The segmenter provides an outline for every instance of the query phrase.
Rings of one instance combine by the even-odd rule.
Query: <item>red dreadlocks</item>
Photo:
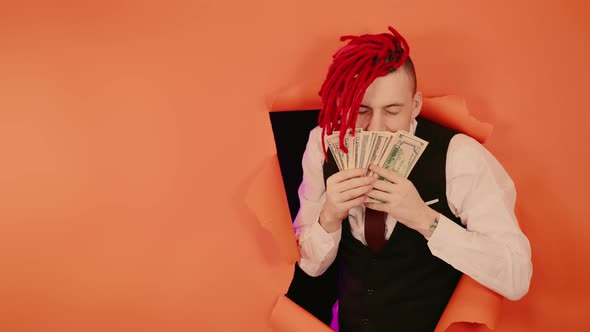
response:
[[[318,119],[319,125],[322,129],[322,145],[326,160],[328,159],[324,136],[331,135],[335,129],[339,129],[340,149],[346,153],[348,152],[344,143],[346,132],[351,128],[353,136],[361,101],[367,88],[377,78],[392,72],[404,64],[409,55],[409,47],[405,39],[389,25],[388,30],[394,35],[384,33],[375,35],[367,34],[359,36],[341,36],[340,41],[351,40],[348,44],[334,54],[332,63],[319,93],[322,99],[322,105]]]

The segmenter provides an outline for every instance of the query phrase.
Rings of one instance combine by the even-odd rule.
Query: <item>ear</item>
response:
[[[415,93],[412,103],[413,103],[412,108],[413,106],[412,113],[412,118],[416,118],[419,114],[421,110],[423,104],[422,93],[423,92],[419,91]]]

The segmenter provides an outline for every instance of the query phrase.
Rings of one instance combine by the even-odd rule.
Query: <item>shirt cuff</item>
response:
[[[336,246],[337,246],[341,238],[342,231],[342,227],[340,227],[335,232],[329,233],[320,225],[318,217],[318,221],[313,223],[310,230],[310,235],[314,237],[315,243],[321,244],[318,249],[321,249],[322,253],[326,254],[330,251]],[[321,255],[324,257],[326,255]]]
[[[328,233],[317,221],[310,225],[306,233],[306,244],[301,247],[301,257],[300,266],[304,272],[311,276],[319,276],[325,272],[335,259],[338,249],[340,238],[342,232],[341,227],[336,231],[332,233]]]

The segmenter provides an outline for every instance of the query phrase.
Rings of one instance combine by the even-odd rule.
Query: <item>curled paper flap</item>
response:
[[[278,159],[275,155],[267,161],[253,178],[246,192],[245,199],[246,204],[251,211],[255,214],[260,225],[271,233],[280,251],[282,258],[288,263],[295,263],[300,257],[295,237],[293,231],[291,217],[288,210],[287,200],[282,180]]]
[[[420,115],[438,123],[462,132],[472,137],[483,144],[491,134],[493,129],[493,125],[478,120],[470,115],[465,100],[461,97],[453,95],[438,97],[427,97],[423,98],[423,105]]]
[[[274,112],[300,110],[312,110],[319,109],[321,105],[321,99],[318,93],[322,83],[321,79],[316,81],[303,83],[295,84],[283,90],[278,93],[268,101],[269,110]]]
[[[468,276],[463,275],[458,284],[434,332],[442,332],[447,330],[451,324],[458,323],[473,323],[485,325],[490,329],[494,329],[498,320],[502,301],[502,297],[498,294],[484,287]]]
[[[285,296],[280,296],[271,314],[270,323],[273,331],[278,332],[331,332],[332,330],[312,315],[303,309]]]

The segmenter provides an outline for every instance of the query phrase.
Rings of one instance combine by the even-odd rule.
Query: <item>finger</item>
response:
[[[354,178],[338,183],[332,185],[334,192],[341,193],[349,190],[368,185],[372,184],[375,180],[374,178],[370,177],[362,177],[358,178]]]
[[[369,168],[370,170],[386,179],[391,182],[394,183],[398,183],[402,182],[407,179],[403,177],[390,170],[386,169],[383,168],[377,165],[370,165]]]
[[[343,209],[348,210],[360,205],[367,199],[367,198],[366,194],[361,196],[347,202],[342,205]]]
[[[353,169],[346,169],[336,173],[330,177],[330,180],[334,183],[339,183],[349,179],[363,176],[366,170],[367,169],[360,169],[357,168]]]
[[[368,197],[387,203],[391,201],[391,200],[388,193],[382,191],[376,190],[372,189],[374,190],[369,191],[367,194]]]
[[[356,198],[360,196],[365,195],[370,192],[373,188],[372,185],[367,185],[365,186],[364,186],[352,189],[342,192],[340,198],[342,202],[346,202]]]
[[[387,181],[381,180],[377,180],[373,183],[373,187],[381,191],[390,193],[395,191],[398,185]]]

